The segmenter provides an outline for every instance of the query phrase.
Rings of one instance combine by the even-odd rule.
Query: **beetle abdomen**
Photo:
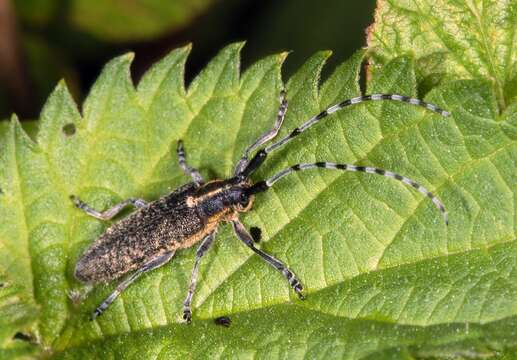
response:
[[[136,211],[125,218],[113,224],[88,248],[78,261],[75,270],[75,277],[80,281],[92,283],[110,281],[128,272],[136,269],[152,259],[162,254],[185,246],[185,242],[192,243],[201,239],[203,233],[206,228],[206,221],[200,217],[195,208],[186,205],[185,200],[190,193],[191,187],[186,186]]]

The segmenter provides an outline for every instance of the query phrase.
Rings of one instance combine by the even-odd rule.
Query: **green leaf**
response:
[[[373,72],[376,67],[397,56],[409,53],[415,55],[417,75],[422,92],[426,92],[443,80],[450,79],[485,79],[490,82],[496,97],[501,112],[517,100],[517,53],[515,52],[517,24],[517,5],[515,1],[507,0],[469,0],[465,1],[449,0],[428,1],[424,0],[408,1],[378,0],[375,18],[375,23],[368,31],[368,45],[373,51]]]
[[[271,191],[257,196],[253,211],[241,217],[246,225],[263,229],[261,248],[286,262],[304,282],[308,299],[302,302],[295,297],[284,278],[235,239],[227,225],[221,226],[213,249],[203,259],[194,305],[193,325],[184,325],[181,316],[196,247],[179,252],[171,263],[142,277],[124,292],[98,320],[87,321],[93,309],[114,289],[115,283],[96,286],[82,301],[71,301],[69,294],[82,288],[72,275],[79,255],[109,226],[76,209],[67,197],[74,193],[99,210],[132,196],[154,200],[189,180],[180,172],[175,154],[176,141],[183,138],[189,162],[207,179],[229,177],[244,148],[273,125],[282,84],[280,72],[286,53],[267,57],[241,73],[239,55],[242,44],[232,44],[221,51],[186,89],[182,78],[190,47],[177,49],[149,70],[135,89],[130,79],[131,53],[108,62],[79,112],[63,82],[58,85],[43,109],[36,141],[31,141],[14,118],[3,135],[0,157],[0,215],[0,271],[6,272],[41,309],[34,335],[43,351],[58,358],[167,358],[246,357],[269,358],[371,358],[482,355],[517,346],[517,249],[516,234],[517,106],[511,105],[499,116],[493,85],[483,80],[447,81],[425,97],[453,113],[446,119],[419,107],[387,101],[357,105],[337,112],[272,155],[252,179],[256,182],[294,163],[326,160],[382,167],[411,177],[439,195],[451,214],[448,228],[430,200],[401,183],[378,176],[317,170],[299,173],[277,183]],[[329,105],[359,94],[358,75],[365,52],[359,51],[320,85],[320,72],[331,52],[320,52],[311,57],[286,84],[290,106],[281,136]],[[393,92],[416,96],[417,85],[413,58],[403,55],[388,62],[368,82],[368,92]],[[233,319],[230,329],[215,325],[214,318],[225,315]]]
[[[15,334],[23,329],[29,329],[30,324],[35,320],[37,312],[36,307],[25,299],[21,287],[11,283],[5,276],[0,276],[0,358],[5,359],[28,355],[34,352],[35,348],[33,345],[14,339]]]
[[[209,7],[215,1],[211,0],[172,0],[166,1],[150,0],[128,1],[104,1],[72,0],[65,4],[57,0],[15,0],[16,8],[22,19],[33,24],[40,25],[66,20],[73,26],[100,39],[115,42],[123,42],[150,39],[159,36],[165,32],[180,29]]]

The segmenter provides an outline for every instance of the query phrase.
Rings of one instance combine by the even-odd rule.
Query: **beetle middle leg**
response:
[[[215,233],[214,232],[205,237],[205,238],[197,250],[196,254],[195,263],[192,272],[187,296],[183,304],[184,315],[183,317],[186,322],[190,323],[192,318],[191,305],[192,299],[196,288],[197,282],[197,277],[199,264],[201,259],[206,252],[210,247],[215,237]]]
[[[187,176],[191,177],[197,185],[201,185],[204,181],[203,177],[201,175],[198,170],[192,167],[188,166],[182,140],[178,140],[177,149],[177,153],[179,164],[181,168]]]
[[[174,250],[161,255],[151,260],[138,269],[132,274],[120,283],[112,293],[99,305],[91,316],[91,320],[93,320],[104,312],[124,290],[143,274],[147,272],[155,269],[167,263],[174,255]]]
[[[100,212],[94,209],[87,204],[82,201],[75,195],[71,195],[70,198],[73,202],[75,206],[82,210],[89,215],[98,219],[103,220],[109,220],[115,216],[127,206],[132,205],[137,208],[141,208],[146,206],[147,204],[146,200],[132,198],[125,200],[109,209],[104,211]]]
[[[290,269],[283,263],[279,260],[274,257],[255,247],[252,236],[248,232],[245,228],[243,224],[238,220],[232,220],[232,225],[236,236],[264,260],[270,265],[282,273],[287,280],[289,284],[293,289],[301,300],[303,300],[304,296],[302,292],[303,286]]]

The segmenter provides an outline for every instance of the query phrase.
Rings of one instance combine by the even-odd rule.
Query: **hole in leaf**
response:
[[[75,134],[76,132],[76,128],[75,124],[71,123],[68,123],[62,127],[62,132],[67,136],[71,136]]]
[[[255,243],[259,243],[261,240],[261,236],[262,232],[260,228],[256,227],[251,227],[250,230],[250,234],[253,239]]]
[[[20,332],[18,332],[13,336],[13,340],[19,340],[27,342],[32,342],[33,340],[32,336],[28,334]]]

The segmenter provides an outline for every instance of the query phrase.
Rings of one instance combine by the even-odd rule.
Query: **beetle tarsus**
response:
[[[102,309],[101,311],[98,307],[90,316],[90,321],[93,321],[102,314]]]
[[[303,293],[303,286],[299,283],[294,287],[293,288],[294,290],[298,296],[299,299],[301,300],[305,300],[305,295]]]
[[[187,324],[191,324],[192,320],[192,314],[190,309],[185,309],[184,312],[183,318]]]

